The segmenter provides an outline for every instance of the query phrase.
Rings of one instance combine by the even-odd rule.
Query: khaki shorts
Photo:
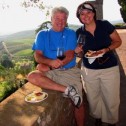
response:
[[[65,70],[59,70],[57,69],[48,71],[47,73],[46,71],[46,76],[56,82],[62,85],[67,86],[72,85],[78,89],[78,93],[82,96],[82,89],[81,74],[80,69],[76,67],[73,67],[73,68]]]

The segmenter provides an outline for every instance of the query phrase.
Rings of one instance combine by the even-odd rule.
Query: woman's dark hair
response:
[[[91,3],[87,2],[84,2],[80,4],[77,9],[76,14],[77,17],[82,24],[84,23],[80,20],[80,10],[83,9],[87,9],[92,11],[95,15],[94,16],[94,20],[96,20],[96,12],[95,8]],[[91,6],[91,9],[84,6],[87,5]]]

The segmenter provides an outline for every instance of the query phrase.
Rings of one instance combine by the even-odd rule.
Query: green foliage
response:
[[[16,62],[15,64],[14,71],[15,73],[24,75],[25,76],[31,71],[35,68],[34,67],[33,61],[32,61],[25,59],[24,60]]]
[[[28,50],[29,50],[29,51],[26,51],[26,53],[25,55],[25,52],[24,53],[25,56],[26,55],[28,54],[28,52],[30,53],[30,51],[31,50],[34,39],[24,39],[16,40],[18,39],[14,40],[10,40],[9,42],[5,42],[5,43],[10,54],[14,55],[19,52],[22,51],[22,54],[24,49],[24,51],[26,50]],[[3,53],[3,51],[5,52],[5,50],[4,50],[2,51],[0,51],[0,55],[4,54]]]
[[[25,39],[21,38],[23,39],[10,39],[6,41],[6,45],[9,46],[13,46],[11,45],[16,44],[16,45],[19,44],[17,45],[22,44],[32,44],[35,38],[23,38]]]
[[[4,75],[5,67],[0,64],[0,77],[4,77]]]
[[[122,17],[124,22],[126,23],[126,0],[118,0],[119,5],[121,6],[120,11]]]
[[[11,60],[7,54],[3,54],[1,60],[1,65],[6,68],[10,68],[13,67],[13,64]]]
[[[24,84],[26,83],[26,75],[31,71],[34,69],[34,65],[33,61],[31,61],[27,59],[21,59],[17,62],[16,60],[13,60],[14,67],[12,68],[5,68],[2,66],[0,66],[0,101],[2,101],[4,99],[19,88]]]
[[[8,50],[8,53],[4,54],[5,50],[3,47],[0,51],[0,102],[12,93],[19,88],[24,84],[25,84],[27,80],[26,77],[28,73],[34,69],[35,69],[33,60],[33,56],[31,48],[34,41],[35,36],[33,36],[33,35],[29,37],[25,36],[28,32],[19,32],[21,33],[11,35],[6,37],[6,40],[8,41],[4,41],[6,46]],[[7,54],[12,54],[12,57],[11,57]],[[13,63],[13,67],[9,67],[12,66],[12,65]],[[33,31],[29,31],[32,32],[33,34]],[[9,63],[9,66],[8,65]]]
[[[5,68],[9,68],[13,67],[13,63],[9,60],[8,59],[6,60],[1,61],[1,65],[5,67]]]
[[[126,24],[124,23],[118,23],[113,25],[117,28],[121,28],[119,29],[124,28],[125,29],[126,28]]]
[[[16,89],[17,91],[17,87],[14,86],[11,81],[2,81],[4,82],[0,82],[0,102],[4,99],[9,95],[11,94],[9,93],[13,93]]]
[[[8,56],[7,54],[3,54],[1,60],[5,60],[10,58]]]
[[[5,69],[1,64],[0,66],[0,71],[6,70]]]
[[[44,22],[40,25],[38,29],[35,30],[36,34],[37,33],[41,30],[45,29],[49,29],[51,26],[51,21],[46,21]]]
[[[22,6],[26,8],[33,7],[37,7],[43,10],[44,9],[45,9],[44,5],[43,4],[43,0],[25,0],[22,2]]]
[[[17,51],[19,52],[15,53],[15,56],[32,56],[32,49],[24,49],[26,50]]]
[[[43,11],[44,10],[46,10],[46,14],[44,15],[48,16],[50,14],[49,11],[52,7],[47,5],[48,6],[44,5],[44,4],[43,0],[25,0],[21,3],[22,7],[23,7],[27,10],[25,11],[28,11],[28,8],[33,7],[34,8],[38,8]]]

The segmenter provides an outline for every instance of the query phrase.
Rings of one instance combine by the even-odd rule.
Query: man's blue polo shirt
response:
[[[79,34],[83,34],[86,35],[86,42],[84,46],[83,47],[84,53],[85,53],[89,50],[97,51],[98,50],[109,47],[111,45],[111,41],[110,34],[112,34],[112,33],[115,29],[115,28],[112,24],[105,20],[97,20],[96,23],[96,28],[94,32],[94,37],[90,32],[86,31],[85,27],[83,27],[79,28],[76,32],[77,36],[79,36]],[[85,67],[92,69],[103,69],[107,68],[118,65],[116,57],[113,51],[111,51],[107,53],[102,56],[104,57],[98,58],[91,64],[89,63],[87,58],[83,57],[83,62]]]
[[[64,51],[71,50],[75,50],[77,43],[76,35],[75,31],[72,30],[68,28],[65,28],[64,30],[60,32],[56,32],[52,29],[47,30],[43,30],[38,33],[36,37],[35,43],[33,45],[32,49],[34,50],[38,50],[42,51],[44,56],[49,58],[52,59],[56,59],[57,57],[57,49],[58,47],[62,47],[66,50]],[[65,68],[70,68],[75,66],[76,64],[76,59],[75,57],[72,61],[64,66],[62,67]]]

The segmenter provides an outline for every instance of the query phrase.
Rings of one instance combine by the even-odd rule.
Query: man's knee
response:
[[[37,79],[42,78],[43,75],[44,74],[38,71],[32,71],[34,72],[30,72],[27,77],[28,81],[34,84],[35,82],[36,84],[36,80],[39,80]]]

